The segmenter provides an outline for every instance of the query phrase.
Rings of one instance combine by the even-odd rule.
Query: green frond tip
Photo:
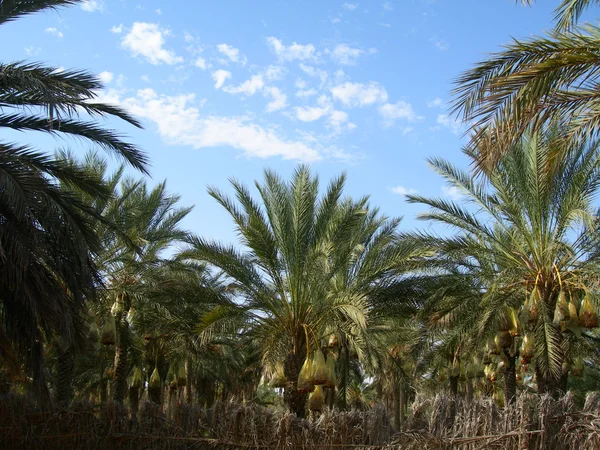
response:
[[[0,24],[17,19],[25,15],[39,12],[48,9],[55,9],[59,7],[68,6],[81,3],[84,1],[82,0],[5,0],[0,3]]]
[[[598,0],[563,0],[555,12],[555,20],[557,21],[556,28],[561,31],[567,31],[573,29],[576,25],[584,11],[594,3],[600,3]]]

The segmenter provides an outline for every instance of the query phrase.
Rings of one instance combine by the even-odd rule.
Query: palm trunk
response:
[[[457,375],[451,375],[449,378],[450,388],[450,392],[451,396],[456,397],[458,394],[458,390],[459,376]]]
[[[185,399],[187,403],[192,403],[192,395],[193,397],[192,388],[192,378],[191,361],[190,359],[186,359],[185,364],[186,383],[185,390]]]
[[[59,408],[68,408],[73,398],[73,381],[74,359],[73,350],[69,348],[63,350],[59,346],[58,351],[58,368],[55,399],[56,403]]]
[[[31,349],[33,363],[31,368],[32,372],[32,390],[40,408],[43,409],[52,409],[53,406],[51,397],[48,386],[48,376],[46,367],[43,363],[44,359],[44,348],[41,340],[33,345]]]
[[[400,401],[401,393],[401,387],[398,379],[399,378],[395,377],[394,396],[394,425],[397,431],[399,431],[401,426],[401,421],[400,417],[401,413],[401,399]]]
[[[113,390],[113,400],[118,403],[123,403],[127,392],[127,376],[129,372],[129,367],[128,354],[130,343],[129,325],[126,318],[131,306],[130,296],[125,292],[118,301],[122,302],[122,311],[117,319],[118,327],[118,332],[117,343],[115,351]]]
[[[508,362],[507,361],[506,367],[504,373],[504,393],[505,405],[513,404],[516,400],[517,389],[516,372],[516,356],[511,356],[509,352],[505,348],[504,352]]]
[[[538,394],[550,394],[553,398],[558,399],[562,395],[566,393],[567,389],[568,377],[568,373],[564,373],[558,378],[550,376],[545,376],[541,370],[540,370],[538,365],[536,365],[535,372],[536,372],[537,388]]]
[[[287,357],[284,364],[284,374],[287,380],[284,390],[284,400],[291,412],[295,413],[297,417],[304,418],[306,414],[306,406],[307,394],[298,391],[297,386],[299,372],[304,360],[304,356],[299,356],[291,351]]]
[[[474,396],[473,387],[473,383],[472,379],[468,379],[465,384],[466,384],[466,397],[467,401],[472,401]]]
[[[550,394],[553,398],[558,399],[561,395],[565,394],[567,389],[568,373],[563,373],[557,377],[555,375],[544,373],[536,362],[535,370],[538,394]],[[553,319],[551,312],[555,310],[557,298],[558,294],[554,290],[549,290],[542,295],[542,300],[546,305],[546,309],[548,316],[538,318],[538,320],[544,320],[553,327],[557,327],[552,323]],[[560,341],[555,343],[557,348],[560,349],[564,346],[564,337],[561,332],[557,330],[560,337]],[[565,360],[564,355],[561,351],[559,362],[562,366]]]
[[[138,387],[131,386],[129,389],[129,402],[131,414],[132,418],[135,419],[137,418],[137,414],[139,410],[140,390]]]
[[[349,371],[349,350],[346,341],[342,339],[342,351],[343,355],[342,366],[342,377],[340,387],[340,408],[344,411],[347,407],[347,390]]]
[[[148,398],[149,398],[151,402],[155,403],[157,405],[161,405],[161,393],[162,387],[148,387]]]
[[[407,409],[407,398],[406,385],[404,377],[400,377],[398,381],[398,387],[397,389],[399,401],[398,402],[398,412],[397,410],[398,417],[396,421],[396,427],[399,431],[403,427],[405,419],[405,412]]]

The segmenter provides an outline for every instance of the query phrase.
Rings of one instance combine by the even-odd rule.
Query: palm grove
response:
[[[98,124],[97,117],[113,117],[139,128],[140,124],[123,109],[95,101],[102,86],[90,73],[19,62],[0,64],[0,128],[76,137],[98,148],[94,152],[42,151],[23,143],[0,141],[0,391],[29,394],[44,408],[65,408],[75,399],[127,404],[134,417],[142,400],[164,405],[182,401],[209,406],[218,399],[286,406],[297,415],[329,408],[364,408],[383,401],[400,423],[413,396],[444,391],[465,397],[492,396],[500,403],[512,402],[523,391],[560,395],[570,388],[583,390],[597,379],[600,250],[598,214],[594,203],[600,182],[598,139],[598,30],[591,25],[577,27],[577,18],[592,1],[566,0],[557,9],[557,28],[546,37],[515,42],[459,77],[455,91],[455,111],[472,125],[471,140],[464,150],[474,166],[467,173],[440,159],[430,160],[431,167],[463,196],[458,202],[412,195],[407,200],[430,208],[420,218],[427,223],[443,223],[450,232],[398,232],[399,218],[386,217],[367,197],[355,199],[344,195],[345,175],[323,184],[307,166],[298,167],[289,181],[268,170],[252,189],[232,179],[233,198],[212,187],[208,193],[230,214],[240,243],[227,246],[184,229],[181,223],[189,211],[162,181],[151,188],[146,179],[148,163],[143,153],[115,132]],[[75,0],[5,0],[0,6],[0,24],[37,11],[79,3]],[[124,165],[110,172],[103,152],[115,153]],[[139,175],[127,176],[126,165]]]

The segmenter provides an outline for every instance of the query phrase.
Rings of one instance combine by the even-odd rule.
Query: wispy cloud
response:
[[[380,106],[378,110],[383,119],[386,126],[391,126],[397,120],[406,120],[412,122],[423,119],[414,110],[411,104],[404,101],[398,101],[395,103],[386,103]]]
[[[345,3],[341,6],[343,6],[343,8],[349,11],[354,11],[356,8],[357,10],[358,4],[356,3]]]
[[[247,58],[241,55],[240,51],[236,48],[225,43],[217,44],[217,50],[228,58],[230,61],[238,63],[238,62],[244,65],[247,63]]]
[[[56,28],[54,27],[49,27],[45,29],[45,32],[53,35],[60,39],[61,39],[64,37],[63,33]]]
[[[110,84],[114,77],[114,73],[108,71],[104,71],[99,74],[98,73],[98,77],[103,84]]]
[[[266,108],[267,112],[274,112],[283,109],[287,106],[287,96],[283,93],[276,87],[267,87],[264,91],[265,96],[270,97],[272,100],[268,103]]]
[[[183,62],[183,58],[179,56],[172,50],[164,48],[165,40],[170,34],[169,30],[164,29],[153,23],[135,22],[130,30],[123,38],[121,42],[121,47],[127,50],[135,57],[141,56],[149,63],[155,65],[164,64],[171,65]]]
[[[443,101],[441,98],[437,97],[432,100],[427,102],[427,107],[429,108],[442,107],[444,102]]]
[[[266,39],[267,44],[274,54],[282,61],[292,61],[297,60],[302,61],[317,60],[316,47],[312,44],[299,44],[295,42],[288,46],[284,45],[282,41],[272,36]]]
[[[321,152],[308,141],[289,139],[281,135],[280,131],[258,125],[246,117],[202,116],[198,107],[194,105],[196,101],[194,94],[169,96],[159,94],[152,89],[148,88],[138,91],[135,97],[120,99],[114,95],[110,97],[113,102],[117,102],[135,115],[149,120],[157,126],[157,131],[167,144],[188,146],[197,149],[208,148],[229,147],[241,150],[247,157],[265,158],[276,157],[307,162],[315,161],[323,158]]]
[[[412,188],[406,188],[400,185],[397,186],[389,188],[390,191],[396,194],[400,195],[405,196],[418,193],[416,192],[418,191]]]
[[[264,86],[264,81],[262,75],[253,75],[252,77],[241,84],[237,86],[227,86],[223,87],[224,91],[231,94],[243,94],[247,96],[251,96],[260,91],[261,91]]]
[[[334,98],[338,100],[345,105],[351,107],[359,107],[387,101],[388,97],[385,88],[378,83],[374,82],[370,82],[366,84],[360,83],[347,82],[334,86],[330,90]]]
[[[202,57],[199,57],[195,60],[194,65],[202,70],[206,70],[208,67],[206,60]]]
[[[433,36],[430,40],[430,41],[437,49],[441,51],[445,51],[449,48],[449,44],[446,40],[442,38],[438,38],[437,36]]]
[[[212,73],[212,77],[215,82],[215,86],[214,84],[215,89],[220,89],[224,84],[226,80],[231,79],[232,75],[231,72],[227,71],[228,70],[219,69]]]
[[[361,49],[351,47],[347,44],[338,44],[332,49],[327,49],[325,52],[329,55],[331,60],[336,63],[343,65],[355,65],[359,57],[367,52]],[[370,49],[367,53],[376,53],[377,49]]]
[[[103,12],[104,10],[104,1],[102,0],[85,0],[81,3],[81,7],[84,11],[91,12]]]
[[[458,135],[464,132],[466,127],[464,123],[446,114],[439,114],[437,117],[436,122],[438,125],[438,129],[442,127],[450,130],[453,134]]]
[[[463,196],[459,189],[455,186],[442,186],[441,191],[443,196],[449,198],[454,201],[460,201],[463,197]]]

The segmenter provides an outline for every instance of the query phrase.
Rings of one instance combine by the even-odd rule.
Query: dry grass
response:
[[[394,449],[574,449],[600,449],[600,394],[588,394],[584,408],[578,411],[570,395],[556,401],[546,397],[523,394],[513,406],[501,409],[488,400],[467,402],[446,397],[418,398],[413,405],[403,430],[395,431],[384,408],[379,406],[367,411],[326,411],[307,420],[299,419],[293,415],[273,408],[222,402],[207,410],[180,402],[171,402],[166,411],[149,402],[142,403],[138,417],[131,417],[128,410],[112,403],[100,409],[86,402],[75,403],[69,410],[58,412],[39,412],[27,398],[12,395],[0,398],[0,447],[10,449],[150,449],[230,448],[235,449],[301,449],[305,450],[377,448]]]

